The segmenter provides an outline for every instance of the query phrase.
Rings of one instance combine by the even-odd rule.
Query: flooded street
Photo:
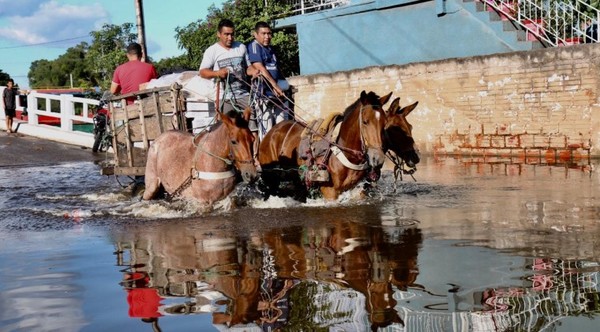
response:
[[[316,200],[304,203],[273,197],[264,202],[255,192],[241,188],[213,211],[198,212],[198,206],[190,202],[143,201],[125,195],[117,178],[99,175],[99,166],[89,162],[36,167],[0,167],[0,331],[16,331],[302,331],[595,331],[600,329],[600,184],[596,161],[573,166],[517,163],[480,163],[476,160],[424,157],[415,174],[416,182],[407,176],[395,186],[390,170],[366,198],[353,190],[334,204]]]

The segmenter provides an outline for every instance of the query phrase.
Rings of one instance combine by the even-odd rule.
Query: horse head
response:
[[[416,107],[418,102],[412,104],[401,108],[399,102],[401,98],[396,98],[390,106],[387,112],[385,128],[385,148],[391,150],[406,163],[407,166],[413,168],[421,161],[415,147],[415,143],[412,134],[412,125],[408,122],[406,118]]]
[[[251,112],[251,108],[246,108],[242,115],[234,111],[226,115],[222,115],[221,119],[227,130],[231,155],[235,166],[239,172],[240,172],[244,182],[249,183],[257,179],[258,174],[254,163],[252,150],[254,138],[248,127],[248,122]]]
[[[382,97],[372,92],[367,93],[362,91],[359,99],[354,108],[359,107],[358,112],[351,112],[357,114],[357,126],[352,126],[358,130],[348,134],[360,140],[360,148],[362,153],[366,153],[366,159],[372,169],[378,170],[382,167],[385,160],[385,154],[383,150],[383,135],[386,118],[386,114],[381,107],[391,98],[391,93]],[[348,116],[347,114],[350,109],[348,109],[345,115],[345,121]]]

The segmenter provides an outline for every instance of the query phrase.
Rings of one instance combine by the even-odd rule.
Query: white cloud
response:
[[[41,43],[66,39],[89,35],[90,32],[97,29],[103,23],[108,21],[108,13],[100,4],[96,3],[88,5],[75,5],[61,4],[54,0],[42,2],[36,10],[32,10],[29,15],[17,15],[5,17],[11,23],[6,27],[0,28],[0,37],[13,40],[25,44],[30,44]],[[29,0],[30,3],[39,3],[42,1],[37,1]],[[7,0],[0,0],[0,6]]]
[[[0,18],[8,16],[20,15],[24,15],[31,12],[35,9],[37,9],[40,5],[49,0],[17,0],[19,1],[11,0],[0,0]]]

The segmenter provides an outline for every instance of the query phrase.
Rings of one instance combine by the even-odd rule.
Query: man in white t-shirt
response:
[[[232,110],[243,112],[245,108],[249,105],[250,94],[249,92],[250,88],[246,78],[247,69],[251,66],[247,56],[246,46],[242,43],[234,41],[235,29],[233,22],[227,19],[222,19],[218,25],[217,36],[219,41],[208,48],[204,53],[198,74],[204,79],[221,80],[221,93],[220,97],[224,102],[222,111],[226,113]],[[255,118],[249,125],[251,131],[257,131]]]

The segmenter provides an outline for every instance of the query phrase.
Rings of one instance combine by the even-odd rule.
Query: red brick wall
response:
[[[523,52],[447,60],[398,66],[373,67],[338,73],[291,77],[289,82],[298,90],[295,94],[296,114],[303,119],[324,116],[331,112],[340,112],[357,98],[362,90],[373,91],[381,95],[392,92],[394,97],[400,96],[402,106],[419,100],[419,105],[408,118],[413,125],[413,134],[422,153],[483,156],[586,158],[600,155],[597,148],[600,144],[600,45],[591,44]]]

